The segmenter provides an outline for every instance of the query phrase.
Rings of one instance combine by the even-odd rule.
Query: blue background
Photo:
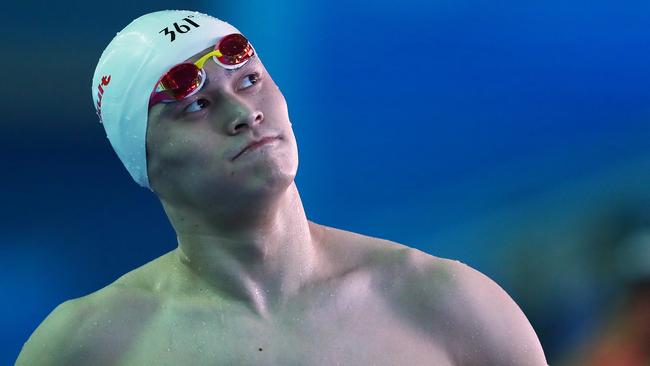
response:
[[[44,1],[7,5],[3,38],[0,151],[3,157],[1,226],[0,289],[5,296],[1,303],[0,364],[12,364],[29,335],[57,304],[103,288],[121,275],[175,248],[175,235],[156,197],[133,182],[113,151],[92,107],[91,78],[99,56],[112,37],[135,17],[154,10],[181,8],[203,11],[232,23],[250,39],[285,97],[299,146],[300,164],[297,181],[308,218],[319,223],[403,243],[438,256],[461,260],[491,277],[510,293],[527,315],[541,339],[550,363],[563,357],[597,326],[618,286],[607,262],[621,237],[648,223],[650,163],[650,51],[650,3],[643,1],[407,1],[391,2],[317,1],[175,2],[163,0],[144,5],[70,1],[57,8]]]

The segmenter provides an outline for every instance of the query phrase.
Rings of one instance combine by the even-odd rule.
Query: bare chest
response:
[[[215,305],[206,306],[196,303],[167,305],[145,322],[124,348],[116,364],[125,366],[146,364],[167,365],[191,364],[196,365],[431,365],[452,365],[442,346],[442,342],[420,330],[418,326],[397,315],[394,302],[372,289],[362,276],[337,289],[323,288],[289,304],[269,319],[262,319],[241,306]]]

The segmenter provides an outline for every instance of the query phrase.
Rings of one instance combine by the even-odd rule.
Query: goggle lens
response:
[[[189,95],[202,84],[202,79],[200,69],[194,64],[185,63],[177,65],[164,75],[160,82],[160,85],[165,93],[176,100],[181,100]]]
[[[240,34],[231,34],[222,38],[221,40],[216,48],[221,54],[221,56],[217,57],[218,61],[226,65],[237,65],[242,63],[251,57],[254,53],[252,47],[246,38]]]
[[[193,94],[201,88],[206,77],[205,72],[202,70],[203,64],[209,55],[212,54],[215,62],[225,67],[230,69],[239,67],[249,59],[254,53],[252,46],[246,38],[242,34],[235,33],[223,37],[212,52],[206,55],[196,63],[185,63],[179,64],[173,67],[160,79],[155,88],[150,99],[149,107],[159,102],[181,100]]]

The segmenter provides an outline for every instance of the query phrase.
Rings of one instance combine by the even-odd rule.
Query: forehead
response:
[[[211,46],[193,55],[189,58],[184,61],[186,62],[195,62],[199,59],[204,55],[213,50],[214,50],[215,46]]]

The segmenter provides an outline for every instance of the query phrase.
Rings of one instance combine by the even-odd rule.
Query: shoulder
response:
[[[119,348],[126,348],[128,342],[145,324],[149,317],[154,315],[159,303],[150,291],[146,291],[142,286],[142,271],[133,270],[106,287],[84,296],[66,301],[55,307],[34,331],[24,344],[16,362],[16,366],[29,365],[64,365],[89,363],[102,364],[113,362]]]
[[[355,234],[353,242],[360,244],[364,265],[375,274],[377,288],[392,306],[396,313],[427,334],[436,342],[442,342],[459,364],[467,365],[540,366],[547,365],[541,344],[529,321],[514,300],[494,281],[479,271],[459,261],[433,256],[420,250],[392,241]]]
[[[66,301],[55,307],[36,329],[24,344],[15,365],[21,366],[24,365],[63,365],[68,363],[74,350],[71,346],[79,336],[79,325],[83,320],[92,310],[86,306],[80,298]]]
[[[425,326],[431,335],[437,338],[445,338],[452,353],[462,364],[473,365],[493,364],[498,365],[520,365],[543,366],[547,365],[541,345],[537,336],[529,321],[514,300],[494,281],[477,270],[461,262],[432,256],[416,249],[411,249],[405,257],[403,266],[408,274],[408,282],[403,284],[410,297],[408,309],[415,311],[416,321]]]

